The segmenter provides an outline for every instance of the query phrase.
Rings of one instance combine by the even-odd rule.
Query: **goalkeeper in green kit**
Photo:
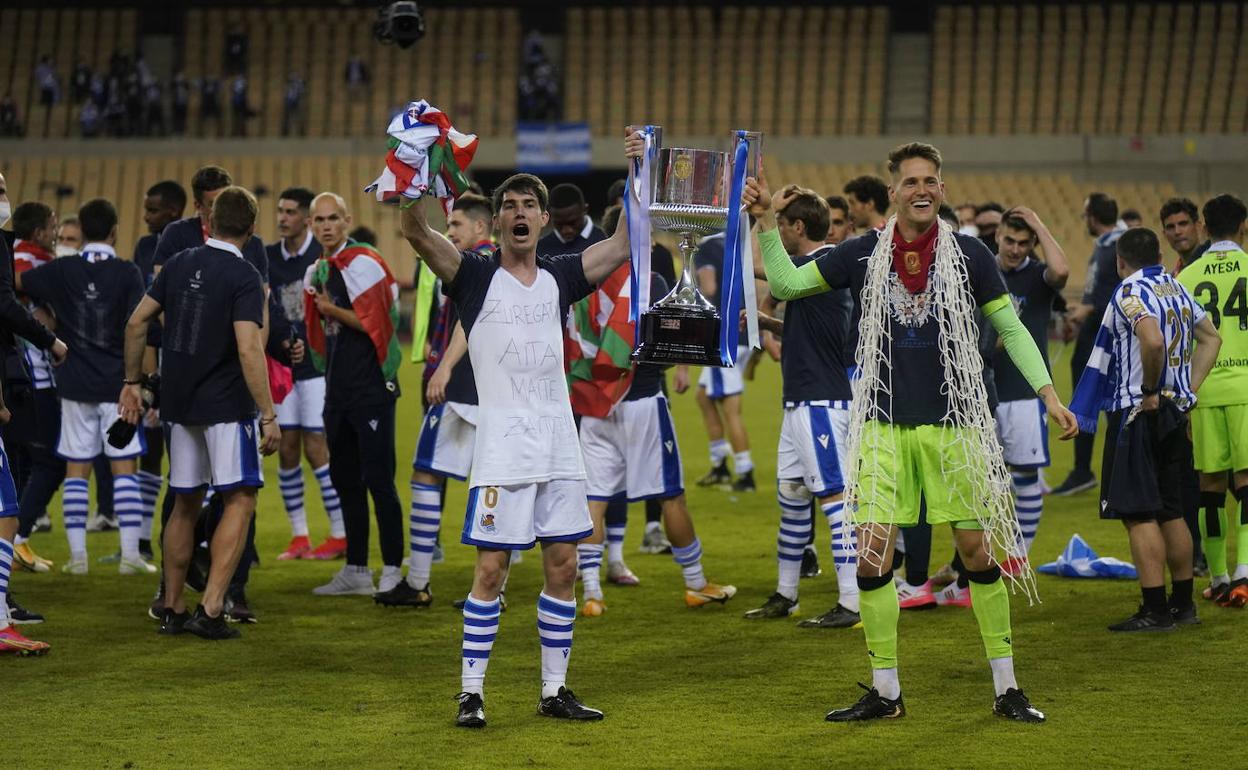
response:
[[[1043,722],[1044,714],[1032,706],[1014,678],[1008,592],[998,563],[1009,556],[1022,557],[1021,535],[1014,511],[1010,483],[985,393],[977,317],[982,313],[997,331],[1006,350],[1068,440],[1078,432],[1076,419],[1057,397],[1038,349],[1016,314],[993,254],[977,239],[956,234],[937,218],[944,195],[940,152],[929,144],[913,143],[889,153],[890,197],[898,213],[882,229],[850,240],[799,268],[793,265],[781,244],[764,179],[748,180],[743,200],[758,221],[758,241],[772,295],[786,301],[834,288],[851,288],[855,301],[854,324],[861,331],[855,360],[859,368],[850,415],[846,500],[857,531],[861,615],[873,672],[873,684],[856,704],[827,714],[828,721],[839,722],[902,717],[905,713],[898,676],[897,633],[899,606],[891,569],[897,527],[916,524],[921,496],[926,499],[928,522],[950,524],[971,583],[974,610],[992,672],[996,695],[994,713],[1021,722]],[[1034,576],[1026,569],[1018,578],[1021,588],[1034,596]]]
[[[1203,595],[1221,606],[1241,608],[1248,604],[1248,257],[1243,248],[1248,210],[1240,199],[1224,193],[1208,201],[1201,211],[1212,243],[1200,259],[1186,266],[1177,277],[1203,307],[1223,340],[1213,369],[1200,387],[1197,404],[1191,415],[1195,467],[1200,473],[1201,507],[1200,525],[1212,583]],[[1238,521],[1237,567],[1230,575],[1227,562],[1228,522]],[[1224,505],[1230,476],[1234,498],[1230,515]]]

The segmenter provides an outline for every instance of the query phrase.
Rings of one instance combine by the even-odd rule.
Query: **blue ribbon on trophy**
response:
[[[740,203],[752,151],[757,164],[762,135],[753,132],[735,131],[733,153],[687,148],[660,146],[661,128],[647,125],[642,131],[646,139],[645,154],[631,165],[624,212],[630,229],[632,268],[630,318],[637,318],[637,344],[632,357],[639,362],[669,365],[735,366],[738,354],[740,312],[744,307],[747,319],[747,339],[751,347],[758,347],[757,307],[748,215]],[[652,305],[649,297],[650,227],[678,234],[682,262],[675,288]],[[725,253],[721,278],[720,307],[714,306],[698,289],[692,265],[700,237],[725,232]]]

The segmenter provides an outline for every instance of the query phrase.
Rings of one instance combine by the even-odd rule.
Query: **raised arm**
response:
[[[423,201],[418,201],[401,211],[401,229],[403,235],[415,251],[420,259],[424,261],[437,276],[447,283],[453,282],[462,260],[460,253],[455,247],[443,234],[432,229],[425,216]]]
[[[628,225],[625,217],[621,216],[618,221],[614,232],[610,237],[587,248],[582,255],[582,267],[588,282],[592,285],[598,285],[630,257],[630,247]],[[645,144],[641,132],[630,126],[625,130],[625,155],[630,168],[636,158],[641,158],[645,150]]]
[[[1066,284],[1070,273],[1069,264],[1063,249],[1047,227],[1034,211],[1024,206],[1018,206],[1007,212],[1006,216],[1015,215],[1020,217],[1036,232],[1046,265],[1044,280],[1052,289],[1061,290]]]
[[[829,287],[814,260],[799,267],[795,266],[785,250],[779,235],[771,196],[764,176],[760,173],[759,178],[747,178],[742,200],[756,221],[759,248],[771,294],[779,300],[792,300],[827,291]]]

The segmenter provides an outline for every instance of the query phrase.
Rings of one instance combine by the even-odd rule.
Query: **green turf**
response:
[[[88,577],[14,574],[18,598],[50,618],[31,632],[54,646],[44,659],[0,658],[0,691],[5,692],[4,766],[61,768],[298,767],[708,767],[849,766],[914,767],[1171,766],[1206,758],[1230,766],[1245,762],[1238,741],[1248,724],[1241,702],[1243,613],[1201,605],[1204,625],[1165,635],[1112,636],[1104,628],[1135,609],[1136,584],[1040,578],[1042,605],[1014,604],[1018,679],[1051,721],[1041,727],[1009,724],[991,715],[992,686],[973,616],[957,608],[902,615],[900,669],[909,715],[897,723],[837,727],[823,722],[824,712],[858,698],[857,681],[870,678],[861,631],[799,631],[791,621],[747,622],[740,616],[774,590],[776,508],[772,484],[779,417],[777,366],[767,364],[748,395],[747,410],[760,490],[746,495],[692,489],[689,496],[712,579],[735,583],[741,591],[729,606],[690,611],[682,604],[680,573],[669,557],[638,555],[642,513],[635,505],[625,553],[643,582],[637,589],[608,588],[606,616],[577,622],[570,681],[580,696],[608,713],[603,724],[564,724],[535,717],[540,672],[534,605],[541,578],[533,552],[514,571],[486,687],[489,727],[481,733],[452,728],[460,664],[460,617],[449,602],[467,593],[473,553],[458,543],[465,492],[453,483],[442,533],[448,561],[434,570],[435,607],[427,611],[382,609],[364,597],[313,597],[309,592],[341,564],[273,561],[289,536],[271,461],[261,502],[258,544],[265,563],[253,572],[249,596],[262,621],[231,643],[159,637],[145,613],[156,579],[121,577],[99,564]],[[1076,531],[1103,554],[1129,558],[1121,529],[1098,520],[1091,493],[1071,499],[1048,499],[1035,555],[1049,561]],[[406,468],[419,426],[416,367],[404,366],[398,450],[400,497],[408,501]],[[673,400],[689,480],[706,472],[706,443],[691,394]],[[825,528],[816,533],[826,574],[802,583],[802,605],[807,615],[828,609],[836,598]],[[67,554],[59,516],[55,531],[34,538],[37,551],[60,562]],[[313,536],[324,536],[326,525],[310,473],[307,488]],[[93,560],[117,547],[116,533],[89,535]],[[1070,465],[1069,446],[1056,447],[1050,483],[1060,482]],[[934,563],[951,549],[937,533]]]

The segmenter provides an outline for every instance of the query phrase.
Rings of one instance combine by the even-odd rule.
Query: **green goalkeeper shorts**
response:
[[[959,432],[967,429],[940,425],[909,426],[870,421],[865,424],[859,451],[859,469],[856,499],[849,502],[850,519],[854,524],[881,523],[907,527],[918,523],[921,498],[925,498],[927,506],[926,520],[929,524],[950,523],[964,529],[982,529],[977,520],[988,512],[973,505],[977,497],[967,466],[966,453],[969,442],[956,441]]]
[[[1190,413],[1195,466],[1198,470],[1207,473],[1215,473],[1248,469],[1248,404],[1220,406],[1199,406]]]

